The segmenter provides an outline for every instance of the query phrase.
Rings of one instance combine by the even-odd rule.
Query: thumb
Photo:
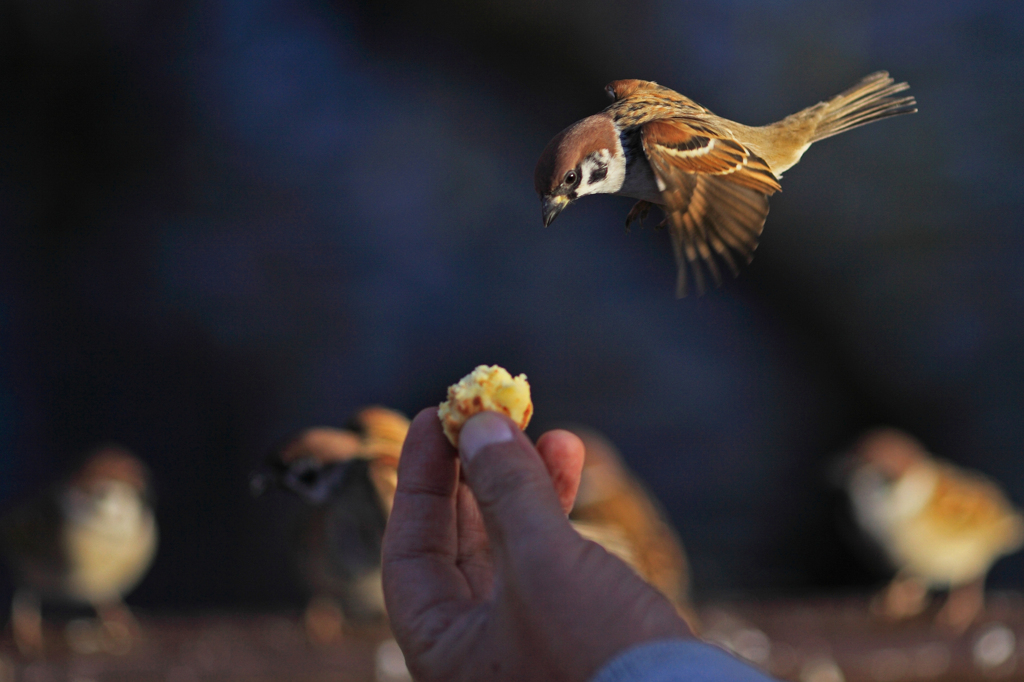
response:
[[[539,453],[526,436],[505,416],[495,412],[482,412],[469,419],[462,428],[459,438],[459,449],[467,483],[477,501],[493,550],[504,555],[503,559],[522,558],[527,549],[546,546],[543,537],[554,538],[570,530],[548,471]]]

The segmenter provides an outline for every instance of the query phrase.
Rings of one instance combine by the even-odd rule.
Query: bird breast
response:
[[[103,501],[90,515],[71,515],[63,539],[70,569],[67,579],[67,592],[70,597],[89,603],[99,603],[121,597],[141,579],[155,555],[158,535],[154,516],[142,499],[133,492],[123,497],[116,494]]]
[[[1001,499],[989,484],[968,478],[950,468],[923,463],[912,467],[890,487],[874,498],[875,507],[872,520],[877,537],[898,566],[938,587],[961,585],[982,577],[998,557],[1020,546],[1022,521],[1019,515],[1000,504]],[[868,503],[870,495],[863,498]]]
[[[655,174],[642,148],[639,132],[633,131],[622,136],[621,140],[623,153],[625,160],[625,170],[622,185],[613,194],[646,201],[659,205],[664,203],[661,192],[665,189],[665,185]]]

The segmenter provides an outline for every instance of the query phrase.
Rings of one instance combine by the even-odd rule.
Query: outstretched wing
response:
[[[715,130],[706,122],[683,117],[654,120],[641,126],[641,138],[644,151],[660,184],[678,266],[677,295],[682,296],[686,293],[688,265],[699,293],[704,290],[704,276],[699,261],[703,262],[717,285],[721,279],[716,257],[724,261],[735,275],[738,270],[732,251],[749,262],[757,245],[768,211],[768,197],[781,188],[767,163],[738,141]]]

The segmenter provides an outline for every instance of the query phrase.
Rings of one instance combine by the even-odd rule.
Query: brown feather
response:
[[[846,91],[811,109],[822,112],[810,141],[814,142],[883,118],[917,111],[915,99],[911,96],[897,97],[893,96],[910,88],[907,83],[897,83],[884,71],[880,71],[866,77]]]
[[[657,92],[664,91],[675,92],[663,87],[652,81],[647,81],[636,79],[625,79],[614,81],[608,84],[605,89],[608,94],[616,101],[628,98],[639,92]]]
[[[687,271],[691,272],[698,293],[703,293],[705,286],[701,261],[716,284],[720,283],[721,277],[715,257],[721,258],[735,275],[738,269],[729,251],[734,250],[748,262],[752,257],[768,212],[767,196],[779,188],[766,164],[734,140],[698,136],[690,129],[673,121],[655,121],[642,127],[644,150],[655,173],[666,186],[662,194],[678,269],[677,296],[685,296],[687,289]],[[694,153],[688,155],[672,153],[673,148]],[[704,145],[688,149],[696,141],[706,141]]]
[[[586,450],[585,462],[578,496],[570,518],[585,537],[598,542],[630,564],[638,574],[668,598],[695,632],[699,626],[689,596],[690,571],[683,545],[657,500],[627,468],[614,445],[601,434],[589,428],[571,428],[583,440]]]
[[[650,161],[655,156],[659,157],[659,166],[669,172],[677,171],[715,175],[728,175],[730,181],[769,195],[782,189],[767,163],[739,142],[705,124],[697,128],[683,117],[653,121],[642,126],[641,131],[644,149]]]

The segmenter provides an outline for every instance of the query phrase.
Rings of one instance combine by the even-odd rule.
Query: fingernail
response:
[[[513,440],[514,436],[507,422],[494,412],[482,412],[469,419],[462,428],[459,436],[460,456],[466,462],[472,460],[481,449],[492,444],[506,442]]]

